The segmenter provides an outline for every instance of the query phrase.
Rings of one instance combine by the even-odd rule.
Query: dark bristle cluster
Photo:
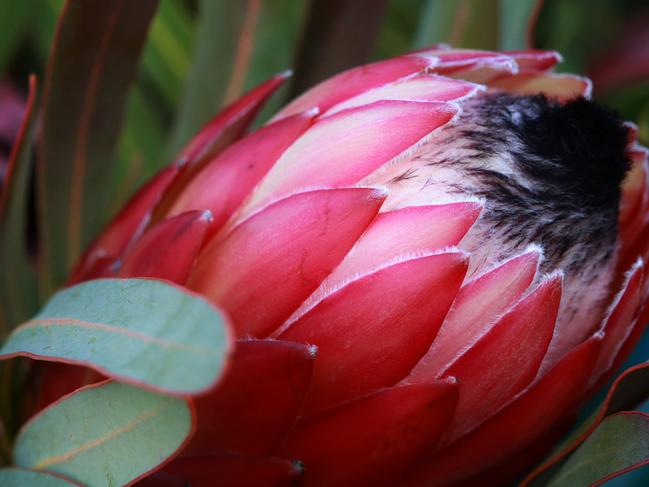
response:
[[[581,248],[571,265],[575,270],[596,254],[605,260],[610,258],[617,240],[617,223],[622,182],[631,164],[625,152],[628,132],[621,120],[612,110],[582,98],[562,103],[541,95],[525,96],[498,93],[481,96],[466,110],[460,130],[463,141],[463,154],[459,162],[463,172],[478,186],[472,191],[484,197],[488,201],[485,217],[514,247],[535,241],[545,247],[548,266],[564,260],[570,249]],[[485,163],[492,158],[510,161],[511,173]]]
[[[600,208],[618,207],[621,184],[631,164],[625,153],[628,131],[616,113],[608,108],[580,97],[564,104],[549,99],[540,94],[525,100],[533,107],[532,114],[523,116],[520,124],[516,131],[529,152],[548,162],[542,165],[531,164],[524,168],[532,177],[559,186],[565,193],[573,193],[581,198],[582,204]]]

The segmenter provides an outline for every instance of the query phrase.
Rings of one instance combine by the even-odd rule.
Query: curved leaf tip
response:
[[[110,377],[153,390],[178,395],[193,395],[206,392],[214,386],[225,370],[233,344],[233,335],[226,317],[204,298],[180,287],[164,281],[149,279],[101,279],[85,282],[61,291],[52,298],[38,315],[16,328],[0,349],[0,359],[24,356],[36,359],[84,365]]]

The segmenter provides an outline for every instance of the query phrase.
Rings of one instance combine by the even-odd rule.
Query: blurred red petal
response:
[[[122,267],[118,273],[119,277],[150,277],[168,280],[183,285],[187,279],[203,242],[207,228],[211,220],[211,213],[202,211],[191,211],[167,219],[150,228],[133,246],[125,255]]]
[[[622,269],[626,269],[643,251],[647,246],[648,241],[644,232],[648,220],[649,196],[649,185],[647,180],[649,173],[649,152],[645,149],[636,149],[628,152],[632,162],[632,169],[627,175],[622,187],[623,192],[620,204],[620,238],[622,245],[620,252]]]
[[[589,75],[594,81],[599,92],[608,91],[618,89],[635,82],[646,80],[649,75],[649,18],[645,9],[645,14],[633,20],[623,27],[621,34],[610,46],[608,51],[599,53],[593,66],[589,71]]]
[[[299,459],[305,464],[305,484],[312,486],[392,486],[422,460],[422,456],[433,448],[445,430],[454,411],[457,400],[457,388],[454,380],[441,382],[398,387],[379,392],[317,415],[301,418],[280,451],[282,455]]]
[[[262,455],[271,453],[284,439],[296,418],[311,380],[315,351],[312,347],[274,340],[237,341],[235,353],[230,370],[214,391],[195,399],[198,425],[195,435],[182,455],[231,452]]]
[[[516,483],[524,473],[529,471],[538,463],[539,458],[543,458],[562,437],[567,433],[574,422],[574,418],[570,417],[568,421],[563,421],[541,438],[536,439],[534,442],[523,450],[515,453],[505,461],[469,479],[456,484],[456,487],[501,487],[505,485],[521,485]]]
[[[392,385],[405,376],[430,345],[450,307],[463,280],[468,263],[464,253],[442,253],[404,260],[359,278],[332,292],[292,324],[279,338],[316,345],[319,351],[312,383],[303,409],[308,412],[324,409],[379,388]]]
[[[634,321],[630,332],[617,353],[609,370],[609,376],[620,368],[638,343],[643,334],[646,330],[649,323],[649,303],[646,302],[646,297],[644,297],[645,302],[639,311],[638,316]]]
[[[200,257],[189,281],[189,287],[219,303],[229,312],[239,336],[253,335],[259,337],[266,336],[279,326],[322,281],[343,258],[377,213],[385,197],[384,191],[368,188],[344,188],[342,189],[316,190],[294,195],[274,203],[240,223],[223,241],[213,241]]]
[[[625,242],[630,239],[625,236],[625,232],[633,231],[629,224],[640,209],[643,193],[647,185],[646,151],[640,150],[633,150],[628,153],[632,163],[631,169],[626,176],[622,186],[622,195],[620,203],[620,213],[619,218],[622,241]]]

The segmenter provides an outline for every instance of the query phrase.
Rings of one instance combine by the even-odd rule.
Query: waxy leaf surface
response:
[[[606,418],[589,437],[575,452],[550,482],[549,487],[557,487],[565,485],[586,485],[597,486],[628,471],[649,463],[649,415],[639,412],[621,412]]]
[[[78,484],[50,474],[41,472],[27,470],[19,468],[12,467],[0,469],[0,484],[4,487],[64,487],[77,486]]]
[[[185,400],[153,393],[121,383],[108,381],[80,389],[58,401],[30,420],[18,434],[14,448],[14,459],[17,465],[25,468],[55,472],[87,485],[98,486],[126,485],[139,478],[170,458],[185,442],[192,430],[192,411]]]
[[[15,329],[0,350],[0,357],[27,356],[32,358],[85,365],[111,377],[159,391],[178,394],[194,394],[208,390],[215,384],[224,368],[230,346],[230,337],[225,320],[215,307],[202,298],[163,281],[144,279],[103,279],[86,282],[64,290],[55,295],[38,315]]]

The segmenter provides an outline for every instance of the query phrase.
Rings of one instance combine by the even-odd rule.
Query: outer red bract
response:
[[[649,200],[647,152],[632,139],[627,149],[634,165],[624,184],[620,215],[620,257],[608,310],[575,346],[558,357],[548,357],[563,288],[560,275],[539,276],[540,250],[532,247],[476,276],[466,274],[474,256],[457,248],[480,216],[480,200],[383,207],[386,189],[368,187],[371,175],[454,119],[465,101],[485,89],[527,94],[542,92],[560,100],[590,93],[589,80],[547,71],[560,59],[556,53],[531,51],[507,53],[435,49],[356,68],[328,80],[289,104],[266,127],[233,142],[233,130],[268,96],[268,90],[250,93],[220,114],[185,150],[189,169],[166,170],[142,190],[87,252],[74,275],[75,282],[98,275],[162,275],[203,293],[230,313],[240,340],[230,374],[216,390],[198,400],[198,433],[186,452],[146,482],[174,485],[188,479],[195,485],[294,485],[302,470],[288,460],[304,462],[304,486],[450,485],[488,474],[493,483],[516,475],[509,460],[524,453],[525,465],[542,454],[589,393],[619,362],[649,290],[642,264],[648,258]],[[203,157],[208,151],[213,159],[194,164],[191,157]],[[216,215],[212,221],[201,216],[206,209]]]

